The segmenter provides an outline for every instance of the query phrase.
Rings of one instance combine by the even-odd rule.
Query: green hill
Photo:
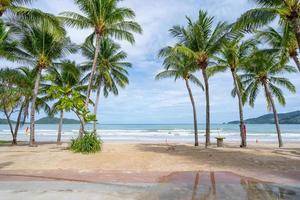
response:
[[[7,124],[7,120],[5,119],[0,119],[0,124]]]
[[[55,118],[45,117],[43,118],[42,118],[36,121],[35,123],[38,124],[58,124],[60,120],[59,118]],[[70,119],[64,118],[63,121],[64,124],[77,124],[81,123],[79,121],[74,119]]]
[[[7,121],[7,119],[0,119],[0,124],[8,124]],[[12,123],[16,123],[16,122],[12,120]]]
[[[281,124],[300,124],[300,111],[296,111],[294,112],[279,114],[279,120]],[[257,118],[253,118],[245,120],[246,123],[249,124],[274,124],[274,120],[273,113],[269,114],[267,114],[259,117]],[[230,121],[232,122],[228,122],[228,124],[237,124],[240,122],[238,121]]]
[[[35,124],[58,124],[60,120],[59,118],[53,118],[45,117],[43,118],[42,118],[38,120],[36,120]],[[80,124],[80,121],[79,120],[71,119],[64,118],[64,119],[63,123],[66,124]],[[7,124],[7,120],[5,119],[0,119],[0,124]],[[12,120],[12,123],[16,123],[16,122]],[[28,125],[28,122],[27,123]]]

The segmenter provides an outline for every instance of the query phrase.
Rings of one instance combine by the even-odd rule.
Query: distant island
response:
[[[42,118],[38,120],[36,120],[35,124],[58,124],[60,120],[59,118],[55,118],[45,117],[43,118]],[[79,124],[81,123],[77,120],[73,119],[64,118],[63,121],[64,124]],[[7,120],[5,119],[0,119],[0,124],[7,124]],[[12,123],[16,123],[16,122],[12,120]],[[28,125],[28,122],[27,123]]]
[[[57,124],[61,121],[60,120],[59,118],[55,118],[46,117],[42,118],[36,121],[35,123],[38,124]],[[65,118],[63,120],[64,125],[65,124],[79,124],[80,122],[78,120]]]
[[[300,111],[296,111],[294,112],[279,114],[279,120],[281,124],[300,124]],[[252,118],[244,121],[248,124],[274,124],[274,119],[273,114],[267,114],[256,118]],[[240,122],[238,121],[230,121],[232,122],[228,122],[228,124],[237,124]]]
[[[0,124],[8,124],[6,119],[0,119]],[[12,121],[12,123],[17,123],[14,121]]]

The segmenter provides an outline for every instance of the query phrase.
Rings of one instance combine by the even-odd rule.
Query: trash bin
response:
[[[224,141],[225,137],[216,137],[217,141],[217,147],[224,147]]]

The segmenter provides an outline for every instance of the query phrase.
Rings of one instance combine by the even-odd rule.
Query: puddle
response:
[[[223,172],[180,172],[176,173],[173,173],[160,179],[160,183],[163,184],[169,185],[169,191],[161,191],[158,185],[157,189],[162,192],[158,199],[170,199],[215,200],[253,200],[299,200],[300,198],[300,185],[282,185],[263,182],[250,178],[239,176],[231,173]]]
[[[242,177],[232,173],[222,172],[176,172],[164,175],[152,173],[140,173],[136,174],[132,173],[121,181],[117,181],[122,173],[120,172],[115,174],[115,176],[111,173],[106,177],[111,177],[111,180],[100,178],[105,177],[105,173],[101,173],[95,174],[93,181],[87,182],[64,180],[33,179],[25,181],[19,180],[0,181],[0,196],[5,197],[9,197],[8,199],[32,199],[39,197],[38,199],[53,199],[53,196],[59,196],[68,199],[108,199],[112,200],[117,199],[158,200],[228,200],[300,200],[300,185],[294,184],[295,185],[276,184],[265,182],[250,178]],[[154,181],[148,181],[150,175]],[[144,176],[145,182],[141,181]]]

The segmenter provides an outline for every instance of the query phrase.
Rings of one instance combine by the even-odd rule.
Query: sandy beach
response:
[[[214,146],[206,150],[203,146],[197,147],[184,144],[136,144],[114,143],[105,143],[102,152],[90,155],[77,154],[70,152],[67,148],[69,144],[64,144],[60,146],[53,144],[42,144],[37,147],[19,146],[0,146],[0,180],[19,179],[26,180],[20,175],[26,175],[28,179],[32,178],[47,177],[58,179],[85,181],[120,181],[129,180],[148,182],[155,182],[159,177],[175,172],[191,171],[218,172],[230,172],[238,175],[265,181],[277,183],[300,183],[300,149],[299,144],[286,144],[284,148],[280,149],[276,148],[276,144],[250,144],[248,149],[243,149],[237,148],[237,144],[232,144],[228,145],[224,148],[217,148]]]

